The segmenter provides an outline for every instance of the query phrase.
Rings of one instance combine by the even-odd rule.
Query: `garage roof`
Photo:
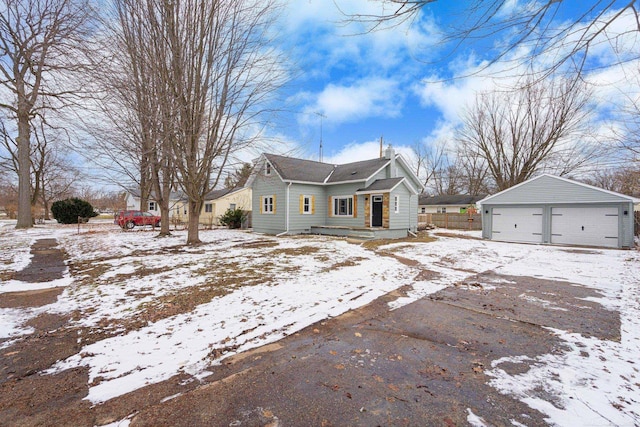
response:
[[[536,177],[478,201],[477,204],[519,204],[523,205],[528,204],[567,203],[573,204],[580,203],[601,203],[626,202],[639,203],[640,199],[610,191],[569,179],[548,174],[544,174]]]

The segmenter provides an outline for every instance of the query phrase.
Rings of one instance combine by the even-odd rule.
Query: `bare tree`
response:
[[[624,194],[635,196],[640,196],[640,169],[631,167],[624,167],[620,168],[594,171],[590,178],[585,179],[586,183],[602,188]]]
[[[577,3],[558,0],[546,0],[523,2],[507,0],[472,0],[462,6],[460,16],[453,18],[449,29],[445,31],[441,41],[452,46],[453,51],[469,43],[498,36],[509,41],[494,46],[493,54],[486,66],[503,59],[511,52],[518,50],[529,51],[529,59],[554,51],[554,59],[544,70],[542,78],[552,74],[567,63],[582,72],[590,55],[603,40],[608,40],[612,48],[619,54],[618,61],[623,62],[639,58],[638,52],[624,53],[619,50],[630,33],[640,32],[640,15],[636,0],[583,0]],[[380,7],[380,12],[372,14],[348,14],[348,19],[364,23],[368,31],[382,30],[419,19],[422,12],[437,0],[374,0]],[[633,22],[620,31],[613,26],[627,17],[633,18]],[[570,18],[559,18],[570,7]],[[334,0],[339,6],[340,0]]]
[[[527,180],[543,169],[564,175],[574,170],[586,160],[580,154],[593,154],[594,150],[580,147],[585,138],[589,112],[588,105],[589,93],[584,85],[574,80],[547,80],[528,84],[514,93],[495,92],[479,94],[474,105],[467,110],[463,118],[463,124],[456,137],[464,152],[471,156],[476,156],[484,160],[497,189],[502,190]],[[561,169],[550,170],[557,158],[568,162],[560,164]]]
[[[230,174],[225,178],[224,187],[229,189],[238,188],[244,187],[244,186],[251,174],[253,167],[250,163],[244,162],[241,167],[235,170],[233,174]]]
[[[167,62],[170,57],[170,49],[163,32],[163,26],[158,24],[162,20],[164,1],[149,1],[115,0],[114,10],[117,17],[116,24],[110,28],[109,43],[118,59],[112,69],[108,70],[104,79],[112,103],[114,97],[117,104],[123,107],[120,112],[113,112],[111,103],[107,103],[103,110],[115,126],[122,127],[126,135],[126,147],[130,154],[134,154],[138,173],[137,178],[141,192],[141,209],[147,210],[147,200],[152,197],[158,204],[161,214],[160,236],[170,235],[169,206],[170,197],[175,181],[174,157],[172,144],[176,135],[176,102],[170,90]],[[107,149],[118,165],[123,153],[109,150],[114,141],[107,138]],[[126,120],[120,118],[125,114]]]
[[[0,107],[8,111],[8,115],[17,121],[17,154],[19,202],[17,228],[27,228],[32,226],[30,185],[31,122],[43,107],[42,98],[56,98],[60,100],[70,92],[61,88],[55,77],[62,72],[74,69],[77,57],[72,51],[75,44],[81,36],[89,17],[91,9],[85,0],[1,0],[0,6],[0,86],[11,96],[0,101]]]
[[[414,165],[414,172],[422,181],[423,187],[428,188],[432,183],[436,170],[440,169],[442,163],[446,155],[446,144],[442,141],[438,141],[429,146],[422,142],[417,142],[411,147],[415,164]]]
[[[56,129],[48,125],[44,119],[44,111],[40,111],[40,115],[31,120],[31,125],[35,127],[31,128],[32,141],[30,155],[30,206],[32,211],[40,201],[44,210],[44,219],[49,219],[49,203],[51,199],[67,193],[78,173],[68,160],[62,142],[58,137],[60,133],[64,133],[64,129]],[[0,123],[0,147],[3,151],[0,155],[0,169],[17,175],[19,169],[18,162],[18,156],[17,141],[6,128],[4,123]]]
[[[269,112],[271,97],[283,82],[282,58],[269,44],[269,29],[277,13],[276,1],[240,0],[220,0],[209,2],[185,0],[174,2],[159,2],[157,13],[153,15],[161,40],[169,45],[169,57],[158,64],[176,109],[173,114],[177,121],[172,146],[180,186],[188,199],[189,217],[187,244],[200,243],[198,225],[204,196],[217,185],[231,153],[249,143],[257,133],[255,127],[260,125],[265,113]]]

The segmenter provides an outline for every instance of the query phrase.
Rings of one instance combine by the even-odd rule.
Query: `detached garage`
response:
[[[515,186],[477,202],[482,212],[483,238],[500,241],[515,242],[591,246],[618,248],[627,248],[633,246],[634,217],[633,212],[634,204],[639,203],[639,199],[605,190],[564,178],[545,174]]]

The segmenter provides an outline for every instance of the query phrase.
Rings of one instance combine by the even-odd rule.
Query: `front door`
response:
[[[371,227],[382,227],[383,223],[383,196],[379,195],[372,197],[372,214]]]

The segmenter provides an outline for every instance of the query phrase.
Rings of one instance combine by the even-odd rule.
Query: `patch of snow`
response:
[[[467,414],[468,412],[467,421],[472,427],[487,427],[489,426],[486,421],[482,418],[473,413],[471,409],[467,407]]]

